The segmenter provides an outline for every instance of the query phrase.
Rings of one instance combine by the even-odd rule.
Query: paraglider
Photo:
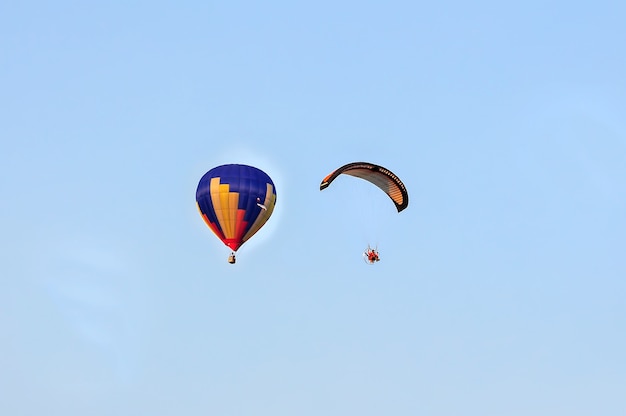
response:
[[[373,249],[368,245],[367,249],[364,251],[363,255],[365,262],[371,265],[381,260],[380,259],[377,249]]]
[[[407,208],[409,202],[407,189],[399,177],[388,169],[379,165],[365,162],[353,162],[342,166],[336,169],[325,177],[320,184],[320,190],[326,189],[339,176],[343,174],[363,179],[371,183],[381,189],[391,200],[394,204],[398,212],[400,212]],[[369,245],[364,253],[364,257],[367,263],[373,264],[379,261],[380,259],[377,249],[371,249]]]
[[[276,190],[272,179],[264,172],[256,167],[238,164],[228,164],[215,167],[203,175],[197,187],[196,196],[197,207],[205,223],[218,238],[228,247],[232,250],[227,261],[233,265],[236,261],[235,254],[239,248],[255,234],[265,224],[272,214],[276,201]]]

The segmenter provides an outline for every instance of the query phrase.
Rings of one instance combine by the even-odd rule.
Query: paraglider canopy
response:
[[[405,186],[400,179],[396,175],[386,168],[375,164],[364,162],[353,162],[345,165],[333,171],[323,179],[320,185],[320,190],[327,188],[338,176],[344,174],[360,178],[370,182],[375,185],[388,195],[395,205],[399,213],[408,207],[408,193]]]

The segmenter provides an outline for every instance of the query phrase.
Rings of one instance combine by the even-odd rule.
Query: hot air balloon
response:
[[[336,169],[325,177],[320,184],[320,190],[326,189],[338,176],[343,174],[363,179],[371,183],[381,189],[391,200],[399,213],[408,207],[408,193],[406,188],[402,181],[393,173],[388,169],[379,165],[365,162],[353,162],[342,166]],[[371,248],[369,245],[363,254],[365,261],[369,264],[374,264],[380,260],[378,252],[376,248]]]
[[[196,200],[198,209],[205,223],[222,242],[232,250],[228,260],[232,265],[236,261],[235,252],[261,228],[270,217],[274,209],[276,201],[276,190],[272,179],[264,172],[256,167],[239,164],[226,164],[211,169],[201,178],[196,191]]]

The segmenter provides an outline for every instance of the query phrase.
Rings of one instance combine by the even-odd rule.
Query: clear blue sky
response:
[[[624,415],[626,411],[626,52],[626,3],[620,1],[415,2],[411,1],[178,1],[61,2],[3,2],[0,14],[0,415],[140,415],[291,416],[378,415],[485,416]],[[225,262],[229,252],[205,226],[195,208],[195,189],[202,174],[221,163],[250,163],[264,170],[275,180],[278,197],[275,213],[263,229],[240,249],[236,266]],[[352,160],[380,163],[398,174],[410,191],[410,208],[397,215],[392,203],[351,177],[320,193],[319,181],[333,169]],[[379,245],[382,262],[366,266],[359,255],[368,243]]]

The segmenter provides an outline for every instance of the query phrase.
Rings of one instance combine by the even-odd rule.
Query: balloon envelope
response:
[[[272,214],[276,201],[276,192],[274,184],[270,177],[264,172],[256,167],[238,164],[228,164],[216,167],[208,171],[200,180],[196,193],[197,206],[202,217],[206,224],[223,243],[235,252],[262,227]]]

